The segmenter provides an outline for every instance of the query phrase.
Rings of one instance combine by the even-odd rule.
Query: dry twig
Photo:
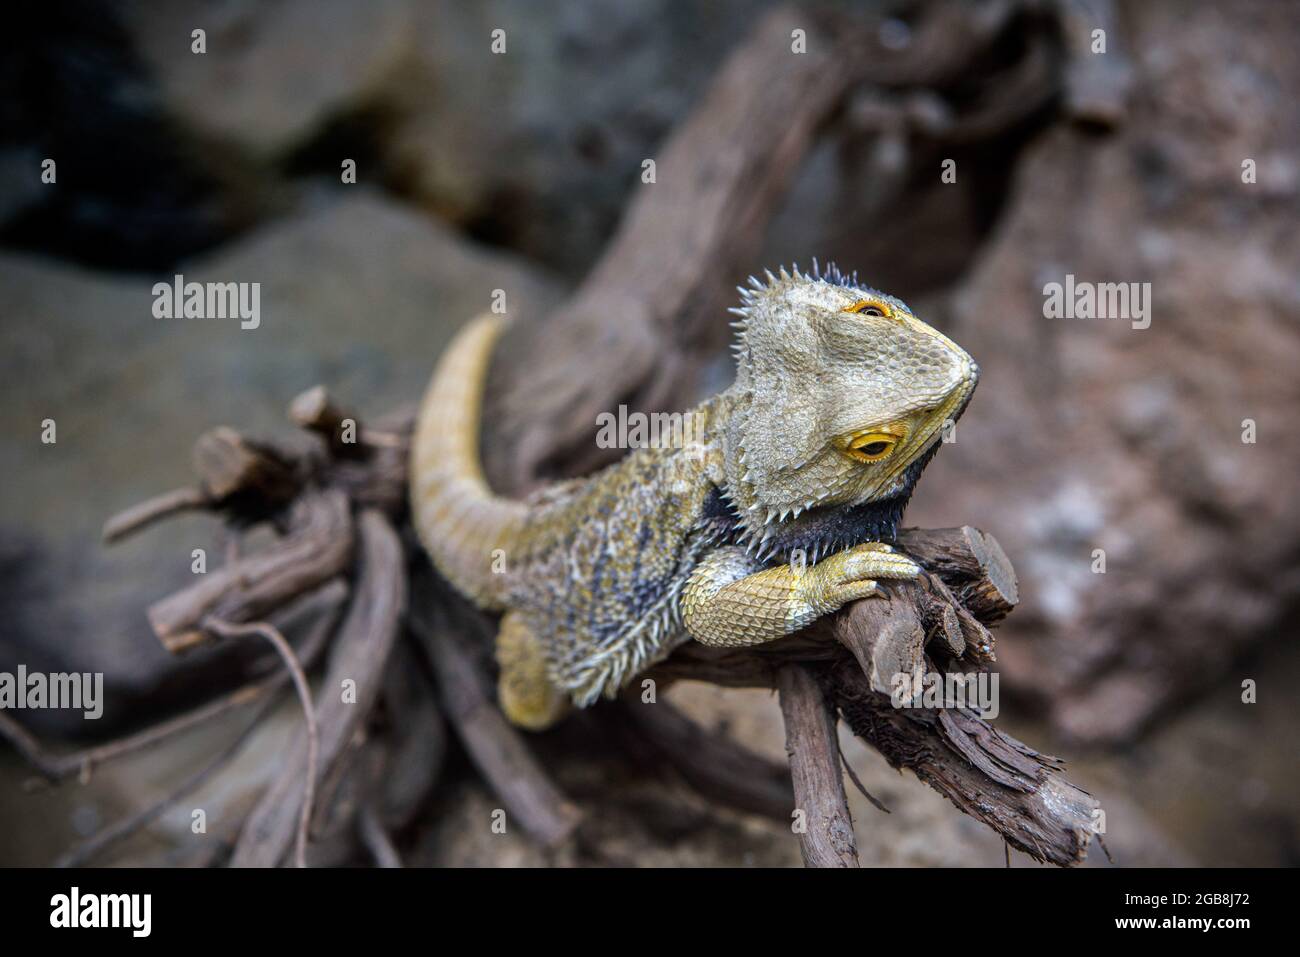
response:
[[[238,624],[211,617],[203,620],[203,628],[223,638],[257,635],[268,641],[280,655],[292,679],[304,713],[308,745],[305,784],[300,813],[295,852],[296,867],[304,867],[308,830],[313,806],[319,745],[319,736],[315,710],[307,678],[291,646],[274,626],[264,622]]]

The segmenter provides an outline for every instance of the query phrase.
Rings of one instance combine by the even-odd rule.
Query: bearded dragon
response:
[[[486,611],[504,611],[494,649],[500,668],[498,695],[504,712],[516,726],[542,730],[568,710],[611,695],[685,641],[740,647],[776,640],[855,600],[880,594],[878,581],[913,579],[921,569],[890,544],[917,479],[941,442],[942,427],[962,413],[978,381],[979,367],[962,348],[914,315],[904,303],[815,260],[811,273],[783,269],[738,290],[735,384],[693,410],[694,441],[678,448],[641,447],[594,475],[551,486],[523,501],[495,496],[481,472],[478,453],[481,397],[491,353],[505,320],[488,314],[470,322],[443,354],[420,407],[413,442],[409,492],[415,528],[435,565],[452,585]]]

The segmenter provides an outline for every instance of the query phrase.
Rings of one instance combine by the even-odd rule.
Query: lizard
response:
[[[630,680],[689,640],[717,646],[748,646],[779,639],[857,599],[881,595],[880,581],[913,579],[921,568],[894,546],[899,520],[923,469],[942,443],[943,426],[962,414],[977,384],[980,368],[958,344],[918,318],[903,302],[815,259],[811,271],[784,269],[737,289],[734,382],[693,410],[691,441],[635,448],[617,462],[590,476],[558,482],[520,500],[495,495],[486,481],[479,460],[480,412],[488,365],[507,319],[488,313],[468,322],[442,354],[417,413],[409,474],[409,500],[416,533],[441,575],[483,610],[503,613],[495,643],[499,702],[510,722],[527,729],[544,730],[573,709],[617,694]]]

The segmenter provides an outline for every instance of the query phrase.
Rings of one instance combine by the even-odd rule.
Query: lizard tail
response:
[[[411,456],[410,499],[415,530],[437,568],[455,587],[485,609],[502,609],[508,546],[523,525],[527,510],[523,503],[494,496],[482,472],[479,457],[479,433],[482,396],[493,346],[506,324],[503,318],[487,313],[475,319],[459,332],[439,361],[421,405],[416,422]]]

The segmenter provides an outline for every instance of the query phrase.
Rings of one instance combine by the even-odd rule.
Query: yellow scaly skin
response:
[[[411,500],[415,526],[435,565],[454,586],[486,610],[505,611],[497,644],[502,708],[515,724],[539,730],[555,722],[571,704],[582,707],[618,689],[685,640],[728,646],[759,644],[796,631],[850,601],[878,594],[878,580],[912,578],[920,569],[889,545],[919,474],[940,443],[941,427],[961,414],[977,383],[978,367],[958,345],[915,317],[904,304],[830,268],[810,274],[780,272],[741,290],[736,382],[689,414],[699,427],[686,447],[635,449],[619,462],[588,478],[562,483],[521,502],[496,497],[485,483],[478,457],[479,406],[487,365],[503,321],[488,315],[475,320],[457,337],[438,365],[420,410],[412,453]]]

